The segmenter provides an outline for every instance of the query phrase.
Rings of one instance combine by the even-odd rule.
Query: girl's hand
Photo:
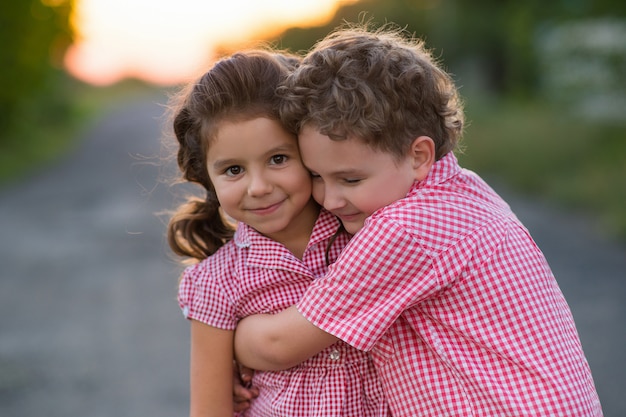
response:
[[[255,371],[242,365],[239,365],[235,362],[233,362],[233,404],[235,412],[240,412],[249,408],[252,400],[259,395],[258,389],[251,386],[253,373]]]

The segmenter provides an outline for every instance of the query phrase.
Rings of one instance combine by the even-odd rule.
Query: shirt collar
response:
[[[340,223],[337,218],[325,209],[321,208],[313,229],[307,248],[316,244],[321,241],[327,240],[338,230]],[[233,238],[234,242],[239,248],[248,247],[252,247],[256,243],[263,242],[265,245],[269,239],[261,234],[253,228],[244,223],[239,222]],[[274,242],[278,245],[281,243]]]
[[[441,184],[460,173],[461,168],[456,157],[453,152],[450,152],[445,155],[439,160],[435,162],[426,178],[420,181],[416,181],[413,186],[408,195],[411,195],[421,188]]]

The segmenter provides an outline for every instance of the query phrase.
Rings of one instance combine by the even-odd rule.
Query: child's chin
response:
[[[362,229],[363,225],[363,223],[358,221],[353,221],[355,222],[346,222],[344,223],[344,227],[348,233],[352,234],[353,235],[357,233],[358,231]]]

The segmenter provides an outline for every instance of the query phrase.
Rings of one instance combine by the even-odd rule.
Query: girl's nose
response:
[[[259,174],[252,174],[249,181],[248,190],[248,195],[256,197],[261,196],[266,194],[272,191],[272,185],[270,181],[263,175]]]

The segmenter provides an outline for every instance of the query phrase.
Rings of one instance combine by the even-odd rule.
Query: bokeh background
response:
[[[623,0],[472,0],[276,0],[272,1],[24,0],[0,4],[0,341],[0,416],[49,415],[169,415],[186,413],[188,328],[176,309],[175,286],[181,266],[166,250],[162,212],[172,208],[175,198],[164,181],[162,138],[167,134],[166,105],[168,96],[207,68],[215,59],[239,49],[266,43],[279,48],[302,52],[343,22],[369,21],[374,27],[392,21],[424,40],[457,82],[466,105],[468,123],[460,159],[463,165],[480,173],[514,201],[525,214],[544,243],[554,245],[547,258],[561,256],[563,275],[580,274],[580,281],[569,283],[557,275],[577,320],[590,330],[580,331],[583,344],[593,352],[592,366],[613,368],[616,374],[595,379],[608,417],[625,415],[626,403],[613,385],[623,379],[624,360],[606,352],[624,351],[623,298],[626,273],[618,270],[626,256],[626,4]],[[551,224],[563,221],[565,232],[542,235]],[[592,248],[602,252],[591,261],[584,257]],[[593,333],[606,324],[615,326],[603,333]]]
[[[0,33],[1,47],[0,136],[0,180],[7,181],[64,151],[76,137],[71,131],[99,111],[109,98],[125,94],[129,89],[176,86],[193,78],[217,58],[236,49],[264,42],[295,51],[305,50],[344,20],[351,22],[369,20],[375,25],[390,21],[423,38],[455,78],[466,101],[470,125],[466,134],[467,152],[461,156],[464,164],[485,174],[493,172],[523,192],[546,196],[572,207],[587,209],[596,214],[608,233],[626,237],[626,139],[626,3],[618,0],[499,1],[425,0],[298,0],[212,2],[199,0],[165,1],[133,0],[26,0],[2,4]]]

